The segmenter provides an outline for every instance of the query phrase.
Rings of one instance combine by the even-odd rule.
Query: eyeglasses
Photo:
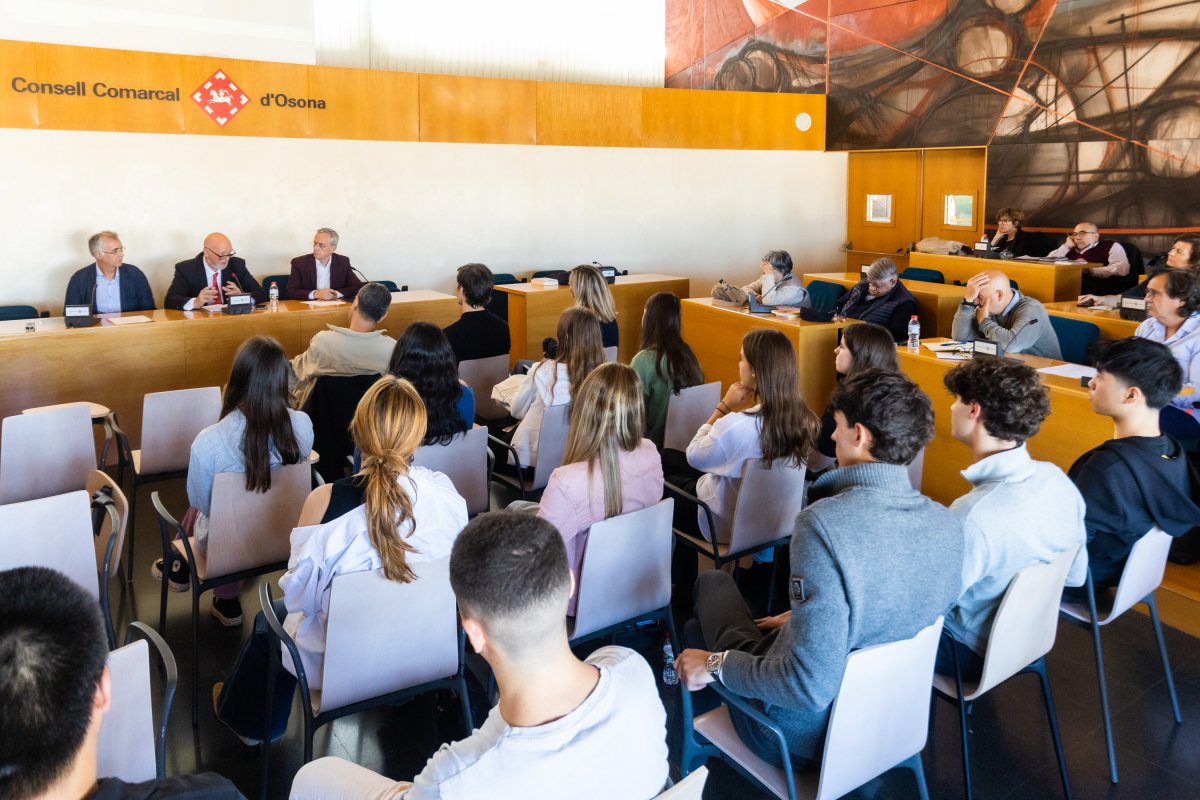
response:
[[[227,260],[236,255],[236,250],[232,250],[227,253],[223,254],[218,253],[210,248],[206,247],[204,248],[218,260]]]
[[[100,252],[105,254],[112,255],[124,254],[126,251],[124,247],[119,247],[112,250],[101,250]]]
[[[337,245],[333,244],[324,244],[314,241],[313,246],[318,249],[324,250],[327,249],[331,249]]]
[[[879,281],[868,281],[869,287],[879,290],[889,289],[896,284],[896,278]]]
[[[1074,231],[1071,235],[1072,237],[1076,237],[1092,235],[1097,235],[1098,231],[1085,231]]]
[[[1148,299],[1154,298],[1160,296],[1170,296],[1165,292],[1164,292],[1150,288],[1147,288],[1145,294],[1145,298]]]

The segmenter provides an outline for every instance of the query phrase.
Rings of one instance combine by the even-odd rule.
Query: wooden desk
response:
[[[964,287],[920,281],[902,280],[901,283],[910,291],[917,303],[917,313],[921,323],[923,333],[930,336],[949,337],[954,315],[964,295]],[[815,279],[835,283],[849,289],[861,280],[860,273],[847,272],[843,273],[808,273],[801,278],[805,287]]]
[[[695,298],[682,301],[682,335],[697,355],[703,370],[705,381],[721,381],[723,390],[738,380],[738,363],[742,337],[751,330],[761,328],[776,329],[787,335],[797,353],[802,393],[810,408],[819,416],[823,411],[835,385],[834,354],[838,329],[850,323],[820,323],[781,319],[770,314],[752,314],[744,309],[731,309],[713,305],[711,298]]]
[[[1121,319],[1119,311],[1113,308],[1087,307],[1079,307],[1074,300],[1045,304],[1047,311],[1051,315],[1093,323],[1099,327],[1102,338],[1114,340],[1132,337],[1139,323],[1132,320]]]
[[[1048,264],[1015,260],[983,259],[966,256],[939,255],[912,252],[909,257],[910,266],[937,270],[942,272],[948,285],[957,280],[965,283],[972,276],[982,271],[995,269],[1002,271],[1010,278],[1018,282],[1020,291],[1045,303],[1078,299],[1080,292],[1082,274],[1085,264]]]
[[[305,350],[312,336],[327,324],[346,325],[350,304],[312,307],[301,301],[281,301],[279,312],[258,310],[246,315],[170,310],[107,315],[101,325],[69,330],[60,318],[0,322],[0,373],[6,376],[0,388],[0,418],[16,415],[26,408],[75,401],[99,402],[115,412],[135,448],[139,445],[143,395],[152,392],[225,384],[236,350],[247,337],[269,334],[279,340],[290,358]],[[382,327],[397,338],[410,322],[424,320],[444,327],[459,318],[456,298],[443,293],[419,290],[393,294],[393,302]],[[152,323],[113,326],[107,317],[150,316]],[[35,331],[25,332],[26,322],[34,322]]]
[[[543,339],[556,336],[558,320],[561,312],[575,303],[569,287],[559,286],[545,288],[528,283],[497,285],[494,290],[508,294],[508,320],[511,337],[510,365],[523,358],[541,359]],[[610,287],[616,308],[619,333],[619,360],[627,364],[639,350],[641,335],[641,322],[645,304],[649,297],[660,291],[670,292],[683,299],[690,293],[690,279],[655,273],[618,276]]]
[[[924,464],[922,492],[945,505],[969,491],[970,485],[959,473],[972,463],[972,455],[968,447],[951,436],[950,406],[954,400],[943,384],[944,374],[961,362],[940,359],[924,346],[916,355],[904,347],[898,350],[901,368],[931,397],[935,414],[935,438],[927,447]],[[1112,437],[1115,431],[1111,419],[1096,414],[1091,408],[1087,389],[1076,379],[1040,374],[1041,382],[1050,389],[1051,412],[1042,425],[1038,434],[1028,441],[1029,452],[1034,459],[1053,462],[1066,472],[1080,455]],[[1026,355],[1011,356],[1036,369],[1065,362]]]

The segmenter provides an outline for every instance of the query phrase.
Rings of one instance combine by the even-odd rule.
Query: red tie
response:
[[[222,302],[221,296],[221,292],[218,279],[219,271],[213,273],[213,281],[212,288],[216,291],[217,297],[216,303]]]

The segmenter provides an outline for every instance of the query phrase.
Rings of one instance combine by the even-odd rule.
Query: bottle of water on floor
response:
[[[269,291],[269,307],[272,312],[278,311],[279,305],[279,289],[277,283],[273,281],[270,286]]]
[[[907,345],[909,352],[918,352],[920,347],[920,323],[917,315],[913,315],[908,323],[907,332],[908,334]]]
[[[678,677],[675,668],[673,650],[669,637],[664,643],[663,648],[663,666],[662,677],[664,685],[673,686],[678,684]]]

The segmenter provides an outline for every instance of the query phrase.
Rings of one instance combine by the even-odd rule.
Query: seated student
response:
[[[1093,223],[1085,221],[1076,224],[1072,233],[1068,235],[1065,243],[1047,254],[1048,258],[1082,260],[1092,265],[1084,269],[1081,288],[1083,293],[1098,295],[1124,290],[1137,281],[1131,274],[1130,261],[1122,245],[1116,241],[1102,239],[1098,227]]]
[[[491,298],[494,282],[494,275],[484,264],[470,263],[459,268],[456,274],[456,297],[460,305],[461,318],[444,329],[458,362],[508,355],[510,351],[510,332],[507,322],[486,309]]]
[[[951,512],[913,489],[905,466],[934,435],[933,411],[928,397],[903,374],[866,371],[844,381],[835,390],[831,401],[837,420],[835,439],[840,467],[821,476],[812,487],[826,495],[799,513],[790,545],[791,609],[781,615],[755,620],[729,573],[708,570],[695,582],[696,616],[706,649],[685,649],[674,663],[681,681],[693,692],[718,679],[728,690],[753,702],[783,729],[792,763],[805,770],[817,766],[833,701],[840,687],[846,655],[860,648],[909,638],[934,621],[957,598],[962,564],[962,526]],[[742,740],[760,757],[780,765],[779,741],[765,729],[731,709],[734,725]]]
[[[1135,330],[1134,336],[1162,343],[1168,346],[1183,370],[1183,383],[1184,387],[1200,388],[1200,273],[1189,270],[1172,270],[1155,275],[1147,281],[1146,300],[1147,317]],[[1190,409],[1200,398],[1195,393],[1188,395],[1179,395],[1171,402],[1181,408]]]
[[[176,264],[173,280],[168,289],[164,303],[165,308],[188,310],[201,309],[209,305],[226,303],[228,296],[249,293],[256,304],[267,302],[267,293],[247,269],[245,260],[237,256],[228,237],[222,233],[214,232],[209,234],[204,240],[202,251],[193,258]]]
[[[701,366],[693,351],[681,335],[681,306],[679,298],[668,292],[658,292],[647,300],[643,316],[641,349],[629,363],[641,380],[645,407],[646,435],[657,447],[662,448],[668,406],[671,395],[678,395],[682,389],[701,384],[704,380]]]
[[[1046,239],[1040,235],[1028,232],[1021,228],[1024,216],[1022,211],[1016,208],[1006,207],[997,211],[997,229],[990,242],[992,250],[1002,254],[1002,257],[1044,256],[1053,246],[1046,246]]]
[[[327,301],[343,298],[351,301],[364,284],[354,272],[348,257],[336,253],[339,237],[336,231],[328,227],[318,229],[314,236],[312,253],[296,257],[291,260],[291,270],[287,285],[287,298],[294,300],[318,300]]]
[[[895,342],[887,328],[871,323],[846,326],[842,331],[841,341],[835,349],[835,370],[841,380],[870,369],[875,369],[896,373],[901,371]],[[836,419],[831,405],[827,405],[821,417],[821,425],[816,445],[820,454],[831,459],[835,457],[835,447],[832,436],[836,426]]]
[[[946,616],[946,629],[955,636],[962,675],[974,681],[980,675],[992,621],[1011,580],[1022,569],[1036,563],[1049,563],[1068,551],[1077,551],[1066,579],[1067,586],[1081,586],[1086,579],[1087,561],[1084,522],[1084,502],[1075,486],[1057,465],[1031,459],[1024,442],[1037,433],[1050,408],[1048,393],[1031,367],[1009,359],[980,359],[961,364],[943,376],[946,388],[955,399],[949,411],[952,437],[971,448],[974,463],[961,473],[974,487],[950,506],[963,525],[964,551],[960,597]],[[953,676],[954,665],[952,641],[944,636],[939,644],[938,671]]]
[[[396,344],[387,367],[387,373],[410,380],[426,406],[427,428],[421,444],[449,444],[455,435],[466,432],[473,425],[475,402],[473,390],[458,379],[454,355],[443,331],[430,322],[416,322],[409,326]]]
[[[381,283],[366,283],[356,294],[349,311],[349,327],[342,327],[328,324],[326,329],[313,336],[306,351],[292,359],[290,380],[295,408],[302,408],[317,377],[328,375],[361,375],[382,374],[385,370],[396,341],[376,326],[386,318],[391,301],[391,294]]]
[[[1132,338],[1101,345],[1093,355],[1097,373],[1089,383],[1089,398],[1096,413],[1113,418],[1116,437],[1077,458],[1068,473],[1086,501],[1085,521],[1091,572],[1097,590],[1116,585],[1132,546],[1155,525],[1176,538],[1188,532],[1200,519],[1200,477],[1190,473],[1187,455],[1177,441],[1160,432],[1159,413],[1179,392],[1183,381],[1179,364],[1166,346],[1143,338]]]
[[[124,263],[124,249],[118,235],[111,231],[101,231],[91,236],[88,241],[89,253],[94,257],[94,263],[84,267],[74,273],[68,283],[64,305],[89,305],[98,314],[150,310],[156,309],[153,295],[144,273],[136,266]]]
[[[229,781],[213,773],[182,775],[132,785],[112,776],[98,780],[97,750],[103,718],[113,701],[111,677],[106,663],[109,647],[97,601],[67,576],[45,567],[23,567],[0,572],[0,796],[10,800],[56,799],[61,800],[115,800],[119,798],[208,798],[212,800],[242,800],[242,796]]]
[[[782,306],[811,307],[811,302],[807,290],[793,273],[793,263],[790,254],[785,251],[769,251],[761,260],[761,277],[752,283],[740,288],[748,294],[753,292],[758,302],[770,306]]]
[[[889,330],[894,342],[906,341],[908,324],[916,309],[916,300],[909,291],[899,280],[897,267],[890,258],[879,258],[871,264],[862,280],[835,302],[835,315],[879,324]]]
[[[495,674],[500,699],[485,721],[468,739],[442,746],[412,782],[396,782],[340,759],[324,758],[305,766],[295,777],[292,799],[390,797],[399,800],[431,800],[435,798],[571,798],[575,800],[648,800],[658,794],[668,777],[665,713],[649,665],[635,650],[605,645],[580,662],[568,647],[564,614],[573,583],[561,538],[550,524],[529,514],[494,512],[475,517],[458,538],[451,555],[450,576],[464,628],[474,650],[486,660]]]
[[[985,340],[1000,345],[1008,353],[1025,353],[1055,359],[1062,359],[1058,340],[1044,307],[1038,300],[1024,295],[1012,287],[1004,272],[993,270],[976,274],[967,281],[963,299],[952,321],[951,337],[963,341]]]
[[[1183,234],[1177,238],[1163,260],[1159,262],[1159,268],[1149,270],[1150,277],[1168,269],[1185,269],[1200,273],[1200,234]],[[1086,306],[1099,305],[1113,307],[1117,307],[1121,298],[1145,299],[1149,280],[1138,283],[1120,294],[1104,295],[1083,294],[1078,297],[1078,304]]]
[[[600,323],[603,348],[619,346],[619,331],[616,318],[617,314],[611,292],[600,270],[592,265],[581,265],[571,270],[569,277],[569,286],[575,301],[576,307],[587,309],[595,314]]]
[[[350,428],[362,456],[362,468],[356,475],[317,487],[308,497],[291,538],[291,552],[287,572],[278,580],[284,596],[276,605],[277,614],[288,612],[283,625],[296,642],[311,690],[320,690],[331,585],[338,575],[381,569],[386,579],[408,583],[415,579],[411,564],[445,557],[467,520],[466,504],[445,475],[409,463],[426,430],[425,408],[413,385],[401,378],[385,375],[363,397]],[[215,684],[213,694],[215,715],[248,744],[258,743],[262,736],[268,657],[266,619],[260,614],[227,682]],[[295,682],[280,674],[272,714],[272,740],[286,731]],[[380,609],[379,624],[385,624],[387,614],[403,613],[403,609]],[[282,662],[294,675],[295,669],[285,649]]]
[[[205,554],[214,480],[217,473],[244,473],[246,490],[263,493],[271,488],[271,469],[307,460],[312,450],[313,434],[312,422],[307,415],[288,407],[288,364],[282,346],[274,338],[259,336],[245,341],[237,351],[224,394],[219,422],[201,431],[192,443],[187,478],[187,490],[190,507],[182,522],[184,530],[195,537],[193,547]],[[217,587],[213,590],[211,613],[225,627],[237,627],[242,624],[241,581]],[[187,591],[191,585],[181,560],[172,560],[169,587],[175,591]],[[161,558],[152,563],[151,574],[158,580],[163,580],[163,562]]]

